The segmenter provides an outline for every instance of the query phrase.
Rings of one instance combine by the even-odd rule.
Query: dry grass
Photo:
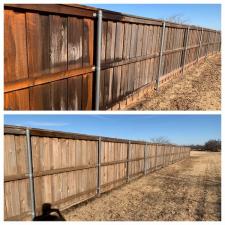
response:
[[[157,92],[146,94],[144,98],[130,106],[129,107],[130,110],[221,110],[221,59],[220,54],[208,57],[205,61],[202,61],[191,68],[185,72],[184,77],[173,80],[161,87],[161,89]]]
[[[90,201],[85,204],[72,208],[64,212],[64,215],[67,220],[86,220],[90,221],[94,220],[125,221],[141,220],[150,221],[191,221],[212,220],[216,221],[221,220],[221,186],[220,153],[192,152],[191,158],[155,172],[130,183],[116,190],[104,194],[99,198]]]

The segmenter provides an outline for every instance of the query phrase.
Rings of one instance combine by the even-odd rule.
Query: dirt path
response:
[[[175,221],[186,220],[190,221],[213,220],[221,220],[221,185],[220,162],[220,153],[192,152],[190,159],[180,162],[136,180],[116,190],[104,194],[100,197],[79,206],[71,208],[64,213],[66,220],[116,220],[123,221],[127,220],[170,221]]]
[[[173,80],[161,87],[161,89],[157,92],[146,94],[144,98],[130,106],[128,109],[131,110],[220,110],[221,106],[221,59],[219,54],[217,55],[208,57],[205,61],[200,62],[186,72],[183,79],[178,78]]]

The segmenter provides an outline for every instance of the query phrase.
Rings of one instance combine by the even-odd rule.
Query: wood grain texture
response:
[[[29,190],[28,179],[21,180],[17,180],[10,182],[4,183],[4,195],[5,193],[4,202],[5,208],[4,210],[5,218],[17,216],[23,214],[30,214],[30,199]],[[21,135],[16,136],[12,135],[6,135],[4,138],[5,143],[4,158],[4,176],[14,175],[19,174],[27,173],[27,162],[26,158],[27,153],[26,146],[26,141],[25,136]]]
[[[114,60],[115,44],[116,27],[116,23],[110,22],[109,20],[107,27],[107,35],[106,52],[106,56],[105,61],[107,62],[111,62]],[[107,109],[109,107],[112,101],[112,95],[113,77],[113,68],[112,68],[110,69],[105,70],[104,81],[105,88],[104,92],[105,94],[104,103]]]
[[[34,87],[31,87],[30,90],[30,109],[33,110],[51,110],[51,85],[49,84],[45,84]]]
[[[130,50],[130,46],[131,40],[130,42],[131,32],[131,24],[125,23],[124,26],[124,34],[123,51],[123,59],[129,59]],[[128,91],[129,75],[128,70],[129,72],[129,65],[124,65],[123,67],[122,65],[121,80],[121,95],[122,97],[126,95],[127,95]]]
[[[51,72],[57,72],[62,71],[67,69],[67,18],[65,17],[58,16],[54,15],[50,15],[50,64],[50,68]]]
[[[107,29],[108,23],[105,21],[103,21],[102,24],[102,28],[101,47],[101,64],[104,64],[106,59],[106,49],[107,33]],[[100,110],[106,109],[105,108],[105,102],[104,104],[105,98],[105,82],[104,84],[105,78],[105,70],[101,70],[100,81],[100,91],[99,104]]]
[[[115,49],[115,61],[121,61],[123,56],[123,46],[124,28],[124,24],[121,23],[117,23],[116,26],[116,32]],[[122,68],[123,67],[119,66],[115,68],[114,67],[113,79],[113,83],[112,98],[112,102],[114,103],[119,100],[120,96],[121,85],[121,78]]]
[[[5,93],[4,96],[4,106],[5,110],[28,110],[30,109],[29,104],[29,90],[27,89],[23,89],[25,90],[13,91],[15,92]]]
[[[28,47],[27,45],[28,53],[28,61],[29,73],[29,77],[34,77],[42,75],[46,73],[49,73],[50,65],[50,58],[49,45],[50,39],[49,34],[49,17],[50,16],[33,13],[27,12],[26,15],[26,23],[27,39]]]
[[[28,78],[27,54],[26,34],[26,30],[25,13],[23,13],[11,10],[4,10],[4,69],[4,82],[15,81],[24,78]],[[5,109],[15,110],[19,110],[24,109],[24,110],[29,109],[29,93],[26,89],[22,91],[19,91],[8,94],[5,95]]]
[[[93,65],[93,58],[94,38],[94,25],[93,20],[89,19],[84,19],[83,34],[84,32],[83,43],[83,66]],[[82,89],[82,99],[82,109],[85,110],[91,110],[92,108],[93,98],[92,100],[93,82],[93,73],[90,73],[83,76]]]
[[[82,76],[77,76],[79,77],[70,78],[68,81],[68,110],[81,110],[82,108]]]
[[[52,73],[67,70],[67,18],[59,16],[54,15],[50,15],[50,70]],[[54,110],[65,110],[67,107],[67,80],[64,80],[60,81],[56,81],[51,83],[51,109]]]
[[[83,61],[82,57],[83,53],[83,25],[83,19],[79,19],[75,17],[68,17],[68,68],[71,69],[78,68],[82,67],[82,63]]]
[[[51,202],[53,206],[63,209],[83,201],[96,195],[97,181],[97,140],[79,139],[79,140],[74,137],[58,136],[49,136],[33,135],[31,131],[31,138],[32,156],[34,179],[35,192],[36,212],[38,216],[41,212],[41,205],[46,202]],[[15,134],[10,134],[5,134],[4,149],[4,175],[5,179],[4,183],[4,209],[5,219],[9,219],[17,216],[21,219],[24,214],[30,217],[31,209],[29,187],[29,182],[27,177],[20,178],[19,176],[13,180],[6,179],[9,176],[27,173],[26,136]],[[101,146],[101,193],[105,192],[119,186],[125,182],[127,174],[127,162],[129,165],[129,177],[132,179],[144,173],[144,155],[145,143],[131,143],[129,157],[128,156],[128,139],[121,142],[114,140],[103,140]],[[183,159],[189,157],[189,148],[178,146],[147,144],[146,154],[147,170],[153,170]],[[69,168],[80,168],[75,170],[67,169]]]
[[[5,82],[19,80],[19,79],[28,77],[27,57],[26,32],[25,13],[18,12],[11,10],[5,10],[4,13],[4,24],[5,22],[4,31],[4,50],[5,48],[4,57],[4,71],[5,77],[4,75]]]
[[[93,104],[92,97],[92,93],[93,89],[92,91],[93,85],[93,73],[88,73],[90,74],[83,75],[82,80],[82,109],[85,110],[91,110],[92,108],[92,102]]]
[[[83,56],[82,58],[83,52],[83,24],[83,20],[75,17],[69,17],[68,20],[68,69],[81,68],[83,64]],[[75,77],[68,79],[68,110],[81,110],[82,108],[82,76],[77,76],[79,77]]]
[[[4,12],[4,80],[5,84],[4,97],[4,109],[9,110],[92,110],[95,103],[94,88],[95,73],[93,73],[94,59],[96,48],[96,24],[93,15],[94,9],[84,8],[77,5],[52,5],[48,4],[44,6],[20,4],[5,5]],[[128,16],[121,16],[104,11],[101,56],[102,69],[100,80],[100,110],[108,109],[138,89],[147,84],[155,83],[158,71],[162,31],[162,21],[155,21]],[[185,25],[166,23],[165,40],[162,61],[164,76],[181,67],[184,54],[185,37],[187,29]],[[204,29],[201,48],[199,44],[201,32],[201,27],[190,26],[186,64],[196,61],[199,52],[201,57],[220,50],[221,33],[208,29]]]

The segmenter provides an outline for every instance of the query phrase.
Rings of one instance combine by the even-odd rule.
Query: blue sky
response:
[[[196,25],[210,28],[220,30],[221,24],[221,4],[146,4],[89,4],[87,5],[119,12],[131,14],[141,16],[158,19],[166,19],[174,15],[181,15],[184,19],[188,21],[188,24]]]
[[[172,143],[181,144],[201,144],[210,139],[221,139],[221,119],[219,115],[5,115],[4,120],[4,124],[27,126],[39,128],[64,131],[80,133],[113,137],[140,140],[150,140],[151,138],[164,137],[168,138]]]

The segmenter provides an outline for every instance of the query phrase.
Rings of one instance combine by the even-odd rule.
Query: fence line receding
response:
[[[31,216],[40,214],[43,203],[50,203],[61,210],[94,197],[121,185],[135,178],[142,176],[158,169],[187,158],[190,156],[190,148],[185,146],[154,144],[142,141],[127,140],[76,134],[20,127],[9,126],[5,126],[4,131],[4,216],[5,220],[28,220],[33,218]]]
[[[5,88],[4,92],[5,102],[5,109],[10,110],[74,110],[109,109],[144,87],[154,87],[175,73],[182,73],[186,67],[209,55],[220,51],[221,35],[219,31],[193,26],[182,25],[169,22],[127,15],[106,10],[102,10],[102,23],[99,19],[98,9],[89,7],[82,7],[78,5],[42,5],[6,4],[4,10],[4,50]],[[95,66],[96,58],[100,59],[100,64]],[[100,49],[96,49],[98,45],[97,43],[101,43]],[[97,32],[99,27],[102,32]],[[101,68],[100,73],[95,73]]]

